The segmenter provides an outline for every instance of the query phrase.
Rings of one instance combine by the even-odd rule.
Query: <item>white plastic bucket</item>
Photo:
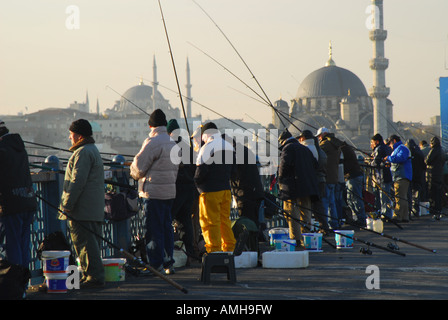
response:
[[[354,230],[335,230],[335,240],[337,249],[353,248],[354,246],[353,235],[354,237]]]
[[[70,251],[43,251],[42,253],[43,269],[44,275],[54,273],[60,273],[58,274],[66,273],[66,270],[69,264]]]
[[[270,245],[275,245],[274,241],[277,240],[285,240],[289,239],[289,230],[286,228],[274,228],[270,230],[269,231],[270,241]]]
[[[67,273],[46,273],[45,276],[47,289],[47,293],[66,293],[67,291],[66,281],[67,279]]]
[[[368,230],[372,230],[376,232],[381,233],[383,230],[383,221],[380,219],[373,219],[369,217],[367,218],[366,219],[366,226]]]
[[[105,272],[105,281],[110,282],[124,281],[125,279],[125,270],[124,266],[126,262],[126,259],[122,258],[112,258],[108,259],[102,259]]]
[[[309,251],[318,252],[322,252],[322,234],[320,233],[304,233],[302,235],[303,237],[303,241],[305,249]]]

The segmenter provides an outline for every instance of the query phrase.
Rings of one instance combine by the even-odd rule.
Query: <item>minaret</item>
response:
[[[90,112],[89,99],[88,95],[88,91],[86,91],[86,97],[85,108],[86,109],[82,110],[88,113]]]
[[[100,117],[100,109],[99,104],[99,100],[97,97],[96,111],[97,119],[101,118]]]
[[[390,91],[390,89],[386,87],[385,76],[385,71],[388,67],[389,61],[385,57],[384,41],[387,39],[387,31],[382,28],[384,28],[383,9],[383,0],[372,0],[372,7],[374,11],[372,13],[374,18],[372,27],[369,33],[370,40],[373,42],[373,53],[374,57],[370,61],[370,67],[373,72],[373,87],[368,91],[373,101],[374,127],[374,134],[379,133],[386,139],[388,136],[387,101]]]
[[[192,117],[191,112],[192,112],[191,105],[191,98],[192,100],[191,93],[191,88],[192,86],[190,80],[190,70],[188,56],[187,59],[186,72],[187,78],[187,82],[186,86],[187,92],[187,107],[186,105],[187,111],[187,118],[191,118]]]
[[[155,56],[154,54],[153,61],[153,93],[152,97],[153,105],[153,110],[157,109],[156,108],[156,93],[158,89],[157,88],[158,84],[157,79],[157,69]]]

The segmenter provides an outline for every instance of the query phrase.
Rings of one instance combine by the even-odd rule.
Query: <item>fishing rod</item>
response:
[[[137,190],[137,188],[138,187],[127,184],[120,183],[109,179],[105,179],[104,182],[106,184],[114,185],[120,187],[133,190]],[[31,164],[28,165],[37,168],[44,169],[53,172],[61,174],[65,174],[65,170],[57,169],[46,166],[42,166]]]
[[[193,102],[198,105],[205,109],[206,109],[212,112],[226,120],[239,127],[245,130],[249,130],[248,129],[235,121],[229,118],[207,106],[195,100],[190,97],[184,96],[187,100]],[[158,85],[163,88],[171,92],[178,94],[177,92],[172,89],[162,85],[159,83]],[[258,138],[263,140],[270,144],[271,144],[271,142],[255,134]],[[151,81],[147,79],[143,79],[150,82],[152,82]]]
[[[355,241],[363,243],[370,247],[370,246],[402,256],[406,256],[406,254],[397,251],[386,247],[381,246],[369,241],[363,240],[354,236],[353,237],[330,229],[325,230],[325,229],[319,226],[319,228],[323,230],[328,233],[328,232],[340,235],[341,236],[349,238],[354,240]],[[289,215],[285,210],[272,201],[266,197],[263,198],[266,200],[282,211],[284,215]],[[304,208],[297,204],[295,204],[302,208]],[[312,209],[308,209],[311,210],[312,212]]]
[[[223,31],[208,13],[194,0],[192,0],[205,14],[212,22],[228,42],[246,67],[262,92],[264,95],[267,101],[271,107],[277,114],[278,116],[278,111],[273,105],[266,93],[262,87],[258,80],[255,76],[252,71],[249,67],[236,48],[230,40]],[[279,120],[283,123],[281,124],[286,128],[285,124],[283,122],[279,116]],[[301,130],[297,128],[299,131]]]
[[[281,118],[278,111],[272,104],[253,89],[245,82],[239,77],[237,76],[231,71],[218,61],[202,50],[196,46],[189,42],[186,43],[188,43],[208,57],[223,68],[224,70],[228,72],[247,87],[249,89],[261,99],[265,102],[266,105],[270,107],[276,112],[279,119],[284,127],[286,128],[285,124]],[[294,125],[288,118],[282,115],[286,120],[298,130],[302,131]]]
[[[74,151],[70,151],[70,150],[52,146],[47,145],[33,142],[28,141],[24,141],[22,142],[26,143],[43,147],[55,150],[72,153]],[[99,152],[100,154],[107,155],[116,156],[117,154],[118,153],[113,153]],[[124,155],[122,156],[129,157],[135,157],[132,155]],[[110,161],[110,159],[102,159],[105,160]],[[29,155],[32,156],[34,155]]]
[[[269,98],[257,79],[249,67],[236,48],[230,40],[223,31],[208,13],[194,0],[192,0],[205,14],[213,23],[228,42],[246,67],[257,84],[259,88],[260,88],[266,99],[272,107],[272,104]]]
[[[372,182],[374,182],[375,186],[382,192],[387,196],[392,203],[395,203],[395,200],[390,197],[395,197],[393,198],[398,199],[408,201],[408,199],[406,199],[399,197],[395,195],[391,195],[382,189],[378,183],[378,182],[375,181],[375,179],[371,178]],[[363,167],[375,169],[382,168],[379,166],[373,166],[365,164],[361,164],[361,167]],[[433,210],[433,214],[437,214],[441,215],[448,216],[448,214],[445,213],[441,210]],[[417,206],[421,208],[427,209],[427,207],[422,205],[419,203]],[[392,221],[394,220],[389,220]]]
[[[126,257],[146,268],[154,274],[167,282],[187,295],[188,290],[182,286],[171,279],[170,279],[158,271],[150,265],[140,260],[136,257],[124,249],[119,247],[107,239],[92,230],[83,224],[82,222],[75,219],[64,211],[63,211],[58,207],[52,204],[48,201],[37,194],[36,193],[36,197],[38,198],[54,209],[55,209],[59,212],[65,216],[70,220],[77,223],[81,226],[86,230],[94,235],[106,243],[110,246],[117,250]]]
[[[317,224],[314,224],[302,221],[292,216],[283,209],[269,199],[264,196],[264,199],[266,199],[275,206],[278,210],[282,211],[283,215],[284,216],[299,223],[299,224],[310,231],[312,231],[312,228],[317,228],[325,231],[325,229],[321,227]],[[336,249],[336,245],[335,245],[329,241],[323,236],[322,235],[322,240],[329,245],[334,249]]]
[[[416,247],[433,253],[436,253],[436,250],[432,249],[407,241],[394,236],[389,235],[382,232],[378,232],[367,228],[362,226],[356,225],[359,228],[378,235],[397,241]],[[350,190],[347,189],[347,191],[352,192],[356,197],[357,195]],[[350,224],[351,224],[348,220],[347,222]]]
[[[170,42],[164,17],[160,0],[158,0],[158,2],[162,19],[166,37],[170,55],[174,72],[180,100],[184,116],[186,128],[188,133],[189,137],[191,137],[191,135],[188,124],[184,105],[181,92],[176,69],[173,56]]]

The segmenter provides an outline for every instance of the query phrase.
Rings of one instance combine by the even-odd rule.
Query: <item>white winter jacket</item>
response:
[[[175,142],[168,134],[165,126],[153,127],[148,137],[144,142],[139,153],[135,156],[130,168],[130,173],[133,178],[138,181],[139,196],[143,198],[159,199],[163,200],[174,199],[176,195],[176,181],[179,162],[172,158],[172,148],[178,148]]]

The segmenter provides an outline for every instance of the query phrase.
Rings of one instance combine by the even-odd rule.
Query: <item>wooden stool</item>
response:
[[[210,283],[210,277],[211,273],[227,273],[227,278],[231,283],[236,283],[236,275],[234,258],[234,254],[231,252],[215,252],[204,255],[202,259],[202,264],[201,281],[205,283]]]

